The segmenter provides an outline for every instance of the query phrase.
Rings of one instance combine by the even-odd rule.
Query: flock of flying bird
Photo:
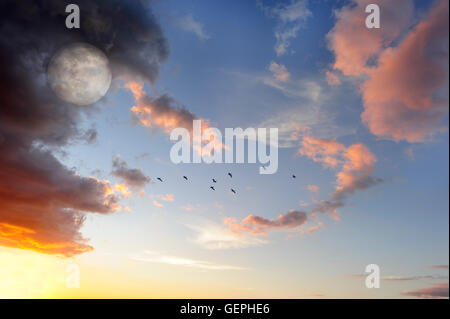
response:
[[[161,182],[164,182],[162,178],[161,177],[157,177],[156,179]],[[230,190],[233,194],[237,194],[237,193],[232,187]],[[228,172],[228,176],[231,178],[233,177],[232,173]],[[214,178],[212,178],[212,182],[215,183],[217,183],[217,180]],[[210,190],[211,188],[214,192],[215,190],[214,186],[210,186]],[[188,180],[188,178],[187,176],[183,176],[183,179]],[[296,174],[295,176],[293,173],[292,178],[296,178]]]

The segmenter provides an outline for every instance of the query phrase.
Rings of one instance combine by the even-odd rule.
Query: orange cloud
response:
[[[173,202],[174,200],[174,195],[172,194],[168,194],[161,196],[161,198],[160,199],[164,201],[168,201]]]
[[[169,194],[161,195],[163,194],[153,195],[153,194],[149,196],[152,198],[156,198],[163,201],[169,202],[173,202],[174,200],[174,196],[173,194]]]
[[[125,84],[125,87],[131,91],[136,100],[137,100],[145,96],[145,92],[143,90],[144,86],[143,82],[130,81]]]
[[[242,220],[239,224],[235,218],[224,218],[224,224],[228,226],[233,233],[237,235],[241,235],[243,231],[253,235],[266,235],[266,231],[269,229],[284,229],[282,230],[290,229],[298,227],[302,225],[307,221],[307,217],[306,213],[293,210],[289,210],[285,215],[281,214],[275,219],[267,219],[261,216],[249,215]]]
[[[131,108],[131,110],[140,123],[148,127],[158,127],[168,134],[175,128],[179,127],[188,129],[188,131],[192,132],[192,128],[193,120],[200,119],[186,109],[176,103],[176,102],[173,98],[166,94],[153,98],[149,96],[144,92],[142,83],[133,81],[129,81],[124,86],[131,91],[137,104]],[[208,121],[203,120],[205,129],[209,126]]]
[[[0,223],[0,245],[24,249],[32,250],[49,254],[53,254],[66,256],[70,256],[94,250],[93,247],[85,244],[62,240],[58,241],[46,242],[40,239],[35,230],[30,229],[5,223]]]
[[[152,201],[152,202],[154,206],[155,206],[160,208],[164,206],[164,205],[155,200]]]
[[[319,187],[316,185],[308,185],[307,187],[309,191],[316,193],[319,191]]]
[[[336,192],[342,192],[351,193],[356,189],[361,188],[365,188],[365,184],[371,182],[370,176],[373,172],[375,168],[374,163],[376,162],[376,158],[373,153],[371,153],[367,146],[360,144],[353,144],[345,150],[342,155],[345,161],[342,170],[337,175],[337,183]]]
[[[345,6],[336,13],[337,21],[334,27],[327,36],[330,49],[335,53],[335,62],[333,68],[348,76],[365,77],[360,87],[365,109],[361,116],[363,122],[373,134],[379,137],[396,141],[403,140],[410,142],[422,142],[445,129],[441,122],[443,117],[448,113],[448,56],[449,4],[447,0],[438,0],[428,14],[410,31],[414,13],[413,2],[406,0],[377,2],[381,9],[382,25],[381,29],[368,29],[364,27],[365,13],[364,8],[371,1],[357,0],[354,5]]]
[[[152,128],[156,127],[168,134],[175,128],[186,128],[192,135],[193,129],[193,120],[202,120],[201,133],[210,137],[209,141],[202,140],[202,145],[192,147],[200,154],[207,153],[212,154],[213,150],[212,148],[208,151],[204,146],[210,143],[214,149],[225,149],[225,145],[221,141],[213,137],[214,133],[211,128],[209,121],[198,117],[179,104],[170,96],[166,94],[153,98],[146,94],[144,91],[142,82],[129,81],[124,86],[131,91],[137,104],[131,108],[131,110],[139,122],[145,126]]]
[[[95,23],[78,30],[77,34],[58,27],[60,18],[54,14],[62,5],[56,1],[46,1],[43,7],[27,0],[20,4],[25,6],[32,5],[34,11],[31,15],[24,10],[4,10],[5,6],[13,8],[16,4],[10,0],[1,2],[2,19],[2,31],[7,29],[10,37],[0,37],[0,67],[2,74],[0,78],[0,233],[0,245],[15,248],[27,249],[55,255],[70,257],[93,249],[81,232],[85,216],[90,213],[108,214],[119,208],[118,202],[120,196],[114,196],[114,191],[109,183],[78,174],[75,168],[65,166],[56,155],[65,147],[82,141],[93,142],[97,133],[92,129],[84,130],[82,123],[94,108],[88,106],[81,107],[66,102],[55,95],[45,80],[46,72],[46,57],[52,56],[56,47],[76,41],[88,42],[104,51],[109,51],[110,66],[114,78],[125,76],[142,78],[152,84],[156,79],[160,63],[168,57],[167,42],[148,7],[140,3],[102,3],[103,10],[88,10],[84,13],[85,21],[95,21]],[[93,1],[83,1],[88,7]],[[42,20],[48,26],[42,29]],[[105,45],[115,49],[105,50]],[[102,23],[107,21],[107,27]]]
[[[436,133],[444,131],[445,127],[441,122],[442,117],[448,113],[448,56],[449,2],[446,0],[438,2],[436,6],[422,22],[418,24],[415,28],[398,47],[385,49],[378,60],[378,67],[369,72],[370,78],[361,86],[365,108],[361,118],[372,133],[380,137],[391,139],[396,141],[403,140],[410,142],[422,142]]]
[[[335,190],[331,195],[331,200],[327,201],[323,200],[315,207],[313,212],[331,213],[337,221],[339,218],[337,209],[344,206],[343,200],[349,195],[354,193],[356,190],[365,189],[380,182],[382,180],[371,176],[375,168],[376,156],[363,144],[354,144],[348,147],[334,140],[319,139],[309,136],[305,136],[301,142],[301,146],[298,152],[302,155],[310,158],[314,161],[322,163],[326,167],[336,168],[341,167],[337,173],[336,186]]]
[[[328,33],[327,38],[330,49],[334,52],[335,56],[334,69],[342,71],[343,74],[349,76],[358,76],[366,74],[370,68],[370,60],[377,57],[384,47],[391,44],[412,23],[413,7],[412,1],[408,0],[399,0],[395,1],[385,0],[379,0],[377,3],[381,10],[380,14],[382,17],[382,27],[378,29],[369,29],[365,27],[365,20],[367,16],[365,9],[368,4],[373,3],[369,0],[354,0],[352,3],[334,12],[337,21],[332,30]]]
[[[299,125],[298,123],[294,122],[293,122],[290,124],[294,127],[294,131],[291,133],[290,137],[295,140],[297,140],[301,137],[310,135],[312,130],[311,127],[307,126]]]
[[[87,212],[109,213],[121,208],[117,203],[119,198],[113,194],[112,189],[107,181],[102,181],[92,178],[81,177],[73,172],[66,169],[49,154],[44,155],[36,153],[34,160],[28,159],[14,158],[14,165],[20,165],[22,169],[19,175],[18,171],[9,169],[13,167],[8,157],[1,157],[0,165],[0,245],[15,248],[25,249],[68,257],[94,250],[80,232]],[[50,166],[51,170],[44,169]]]
[[[345,146],[333,140],[323,139],[306,136],[302,138],[301,147],[298,152],[301,155],[306,156],[310,158],[314,161],[323,163],[327,166],[332,167],[337,167],[340,163],[338,156],[344,149],[345,151]]]
[[[128,185],[122,184],[115,184],[114,189],[118,192],[123,196],[126,197],[128,197],[132,195],[131,190],[130,192],[127,186]]]

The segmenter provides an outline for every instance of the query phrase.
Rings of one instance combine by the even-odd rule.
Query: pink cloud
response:
[[[336,167],[340,162],[337,156],[339,154],[345,149],[345,146],[333,140],[316,138],[308,136],[305,136],[302,140],[301,147],[298,151],[299,154],[310,158],[314,161],[323,163],[326,167]]]
[[[432,266],[428,266],[428,268],[433,269],[447,269],[447,270],[449,269],[449,265],[430,265]]]
[[[354,0],[352,3],[334,12],[337,20],[335,25],[327,36],[329,47],[335,54],[335,61],[333,68],[341,71],[344,75],[351,76],[359,76],[367,73],[370,68],[369,64],[370,60],[377,56],[386,46],[391,44],[412,22],[413,8],[413,2],[410,0],[399,0],[395,1],[387,0],[376,1],[381,10],[382,22],[382,27],[379,29],[369,29],[365,27],[365,20],[367,15],[364,8],[373,1],[367,0]]]
[[[307,187],[309,191],[316,193],[319,191],[319,187],[316,185],[308,185]]]
[[[431,287],[414,290],[402,293],[406,296],[410,296],[427,299],[432,298],[449,298],[449,286],[448,282],[444,283],[439,283],[435,284]]]
[[[124,86],[133,94],[136,104],[131,110],[137,121],[143,125],[150,128],[157,128],[169,135],[174,128],[183,128],[187,130],[192,134],[193,130],[193,120],[201,120],[201,133],[210,137],[209,141],[202,141],[202,145],[198,146],[193,146],[193,149],[200,154],[207,152],[212,153],[213,149],[208,150],[208,146],[214,146],[214,149],[225,149],[225,145],[221,141],[217,139],[212,129],[208,120],[200,118],[175,101],[171,96],[165,94],[155,97],[150,96],[145,93],[143,82],[129,81]]]
[[[280,82],[288,82],[290,79],[290,74],[285,66],[281,64],[275,63],[277,62],[272,61],[269,66],[269,69],[273,74],[274,79]]]
[[[159,208],[163,207],[163,204],[162,204],[155,200],[152,201],[152,202],[154,206],[159,207]]]
[[[174,195],[172,194],[165,194],[167,195],[162,195],[160,198],[161,200],[166,201],[173,202],[174,200]]]
[[[275,219],[269,219],[259,216],[253,215],[249,215],[243,219],[240,223],[234,218],[224,218],[224,224],[228,226],[232,232],[238,235],[243,232],[247,232],[253,235],[266,235],[266,231],[269,229],[280,229],[285,230],[292,229],[298,227],[302,225],[307,221],[307,217],[306,213],[294,210],[290,210],[285,214],[281,214]]]
[[[300,232],[302,236],[303,235],[308,234],[309,235],[317,231],[321,228],[325,227],[325,224],[322,222],[318,221],[317,224],[313,225],[309,227],[305,230],[301,230]]]
[[[381,29],[368,29],[363,27],[365,15],[364,8],[369,1],[355,1],[356,6],[345,6],[336,13],[337,23],[327,36],[330,49],[335,53],[335,62],[333,68],[348,76],[364,76],[360,89],[363,97],[364,111],[361,116],[363,122],[373,134],[381,138],[397,141],[420,142],[425,141],[438,132],[442,132],[446,128],[441,124],[442,119],[448,112],[448,49],[449,9],[447,0],[439,0],[425,17],[414,28],[410,29],[412,23],[413,1],[401,0],[403,1],[382,1],[378,3],[381,9],[382,25]]]
[[[326,74],[326,78],[328,85],[333,86],[340,85],[341,83],[341,81],[339,77],[336,73],[328,71],[326,71],[325,76]]]
[[[329,168],[340,169],[336,174],[336,186],[335,190],[331,195],[331,201],[323,200],[314,208],[313,212],[329,213],[333,215],[336,220],[339,220],[337,209],[344,206],[343,200],[357,190],[362,190],[367,188],[380,182],[380,179],[371,176],[375,169],[376,158],[366,145],[360,143],[351,145],[348,147],[334,140],[321,139],[310,136],[305,136],[300,144],[301,146],[298,151],[299,154],[310,158],[314,161],[322,163],[325,167]]]
[[[369,74],[370,78],[362,86],[363,97],[365,109],[362,115],[362,120],[376,136],[396,140],[406,140],[410,142],[421,142],[445,128],[441,123],[441,119],[448,111],[448,73],[448,42],[449,14],[448,1],[440,1],[431,11],[425,20],[418,24],[415,28],[398,47],[385,49],[379,59],[377,68],[372,69]]]
[[[168,95],[163,95],[153,98],[145,93],[143,83],[134,81],[130,81],[126,83],[125,87],[131,91],[137,104],[131,108],[131,110],[141,124],[148,127],[156,127],[161,129],[168,134],[175,128],[179,127],[184,128],[191,132],[192,130],[193,120],[200,119],[186,109],[178,105],[174,99]],[[205,130],[208,126],[208,121],[204,120]]]

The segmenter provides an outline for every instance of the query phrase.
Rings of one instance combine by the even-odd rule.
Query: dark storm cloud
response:
[[[145,6],[143,1],[133,0],[129,1],[113,0],[104,1],[86,0],[80,0],[76,2],[80,9],[80,29],[66,29],[65,20],[68,15],[65,11],[65,7],[74,1],[58,0],[29,0],[15,1],[7,0],[2,2],[0,16],[2,23],[2,40],[10,44],[9,49],[19,53],[32,50],[34,54],[41,55],[44,60],[44,68],[52,55],[59,49],[65,45],[76,42],[87,42],[102,50],[108,56],[112,68],[113,76],[123,76],[127,75],[138,76],[151,82],[155,81],[158,74],[159,66],[168,56],[168,46],[167,41],[149,8]]]
[[[151,12],[139,1],[95,1],[81,0],[77,2],[81,10],[81,29],[66,29],[65,24],[65,7],[71,1],[55,0],[1,0],[0,8],[0,98],[0,245],[34,250],[46,253],[70,256],[92,250],[80,232],[86,212],[108,213],[120,208],[117,198],[108,182],[81,176],[65,166],[52,154],[52,150],[59,150],[72,141],[78,141],[82,137],[89,142],[95,141],[95,130],[81,131],[78,125],[92,108],[76,106],[59,100],[49,88],[45,73],[49,60],[55,52],[65,45],[76,42],[87,42],[101,49],[109,58],[114,76],[137,77],[152,83],[156,80],[160,63],[168,56],[167,43]]]
[[[92,129],[89,129],[83,134],[82,139],[86,141],[87,143],[91,144],[95,142],[96,142],[98,133],[97,132],[94,128],[90,128]]]
[[[121,178],[128,186],[133,187],[142,187],[146,184],[152,181],[150,177],[144,174],[141,169],[129,168],[127,163],[118,156],[113,159],[113,167],[112,174],[117,177]]]

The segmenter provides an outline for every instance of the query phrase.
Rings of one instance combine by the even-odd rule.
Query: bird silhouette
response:
[[[292,175],[292,178],[296,178],[296,175]]]
[[[185,176],[182,177],[186,180],[187,180],[189,179]]]
[[[213,177],[212,181],[215,183],[217,183],[217,182]]]
[[[233,189],[231,189],[231,192],[235,194],[236,194],[236,191]]]
[[[230,177],[231,179],[233,177],[231,173],[229,172],[228,174]]]
[[[157,177],[157,181],[158,179],[161,183],[162,182],[164,181],[159,177]]]
[[[215,188],[212,186],[209,187],[214,191],[215,191]]]

